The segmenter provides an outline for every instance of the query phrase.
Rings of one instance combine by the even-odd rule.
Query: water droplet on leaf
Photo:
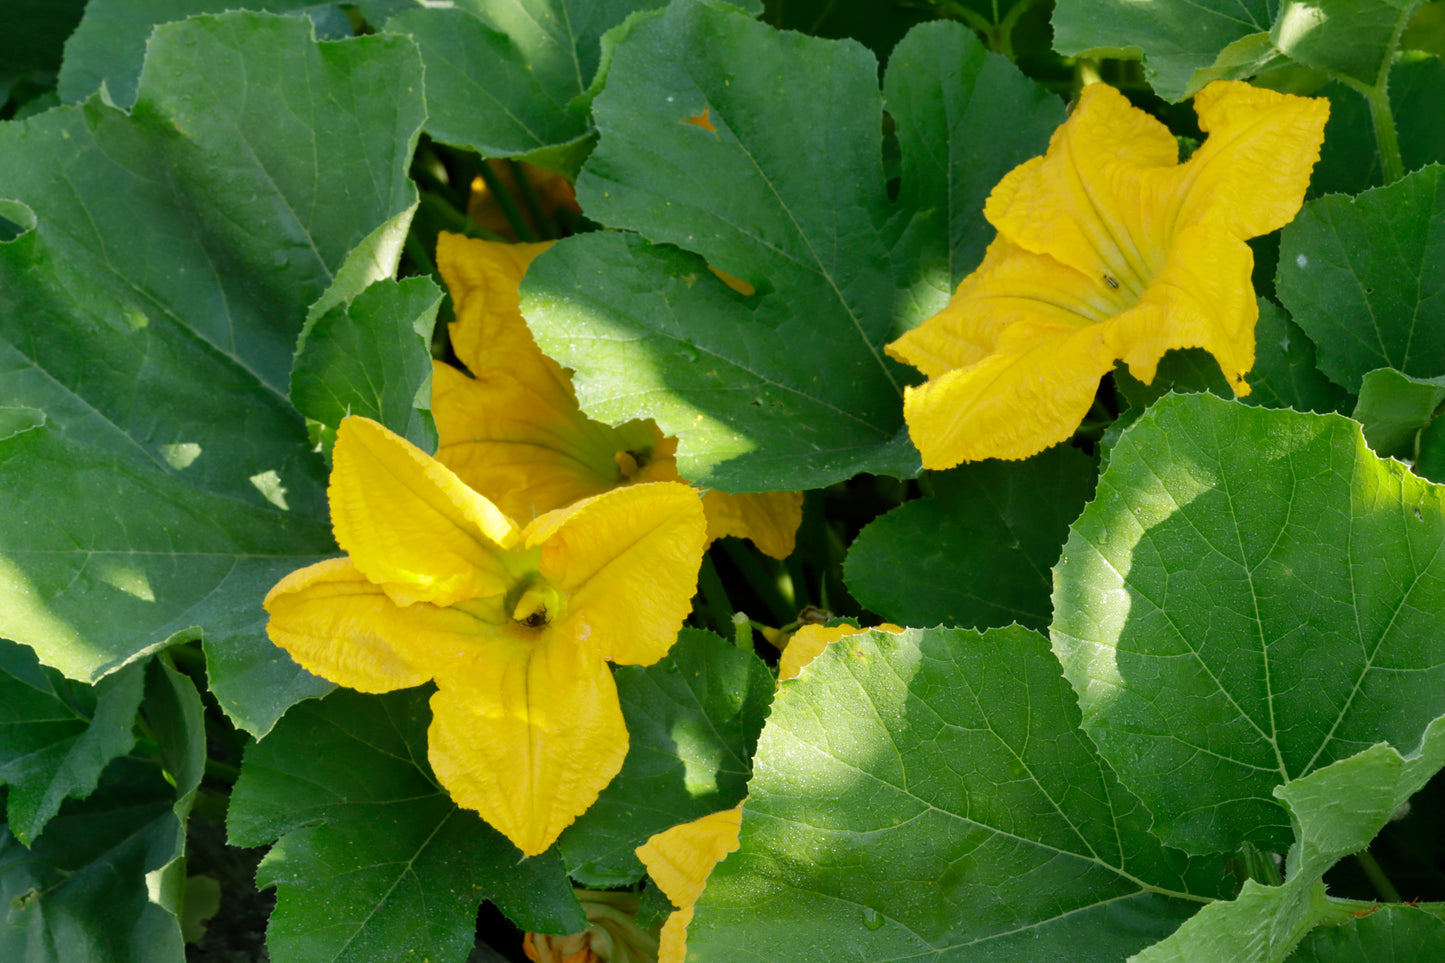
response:
[[[865,907],[862,912],[863,920],[865,927],[871,931],[875,931],[881,928],[884,923],[884,918],[880,916],[876,910],[871,907]]]

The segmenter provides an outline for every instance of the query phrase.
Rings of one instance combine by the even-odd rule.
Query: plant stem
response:
[[[1353,855],[1356,862],[1384,901],[1396,903],[1402,902],[1402,898],[1373,856],[1366,850],[1362,850]]]
[[[1404,177],[1404,169],[1396,127],[1386,87],[1383,83],[1377,87],[1368,89],[1365,95],[1369,105],[1380,157],[1384,184],[1389,185]]]
[[[490,194],[495,198],[503,213],[519,240],[526,242],[536,242],[538,237],[518,207],[516,203],[492,167],[484,161],[477,169],[487,187]]]
[[[717,632],[726,636],[733,627],[733,610],[725,589],[710,554],[704,554],[699,573],[699,588],[703,599],[704,607],[713,622]]]

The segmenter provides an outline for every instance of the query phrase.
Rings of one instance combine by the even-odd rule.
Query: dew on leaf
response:
[[[875,931],[881,928],[884,923],[884,919],[876,910],[871,907],[864,907],[862,911],[863,920],[865,927],[871,931]]]

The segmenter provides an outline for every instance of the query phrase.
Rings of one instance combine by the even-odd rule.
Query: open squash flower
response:
[[[304,668],[328,680],[365,692],[385,692],[436,680],[427,750],[435,775],[459,805],[476,810],[528,856],[542,852],[587,808],[621,768],[629,742],[608,662],[647,665],[659,660],[671,646],[690,607],[704,545],[705,522],[697,492],[678,483],[645,484],[603,493],[519,526],[435,460],[374,421],[349,416],[339,428],[329,493],[336,542],[349,554],[291,573],[266,596],[269,636]]]
[[[682,481],[675,462],[676,439],[666,437],[652,420],[636,420],[614,427],[586,418],[577,401],[569,372],[539,350],[520,312],[519,287],[527,267],[549,244],[502,244],[443,233],[438,242],[437,263],[452,296],[458,320],[451,327],[453,348],[472,376],[443,363],[434,364],[433,411],[441,443],[436,457],[513,518],[526,519],[617,487],[652,481]],[[791,553],[802,510],[801,493],[732,494],[709,490],[704,497],[709,540],[728,535],[749,538],[765,553],[781,559]]]
[[[1085,87],[1072,114],[1052,137],[1047,154],[1016,167],[994,188],[983,213],[998,232],[977,271],[965,278],[944,310],[886,347],[890,355],[920,369],[931,380],[905,392],[905,417],[926,468],[941,469],[983,458],[1023,459],[1069,437],[1089,410],[1101,378],[1122,359],[1136,378],[1150,383],[1166,350],[1199,347],[1213,354],[1237,395],[1249,392],[1243,376],[1253,365],[1257,304],[1250,280],[1254,260],[1245,239],[1275,231],[1297,215],[1322,139],[1329,101],[1291,96],[1235,82],[1211,83],[1194,98],[1200,126],[1210,137],[1183,165],[1177,162],[1177,143],[1167,129],[1103,83]]]

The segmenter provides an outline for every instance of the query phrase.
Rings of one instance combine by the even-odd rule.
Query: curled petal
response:
[[[506,567],[506,551],[518,541],[518,528],[494,506],[463,483],[450,470],[377,422],[353,416],[343,419],[334,450],[334,465],[328,492],[337,541],[363,574],[380,584],[399,605],[421,600],[445,607],[463,599],[503,595],[514,579]]]
[[[592,803],[620,769],[628,749],[628,737],[610,670],[597,656],[550,634],[550,627],[534,631],[509,626],[469,663],[451,668],[437,678],[438,691],[431,699],[433,718],[428,737],[430,765],[457,804],[475,810],[528,856],[543,852]]]
[[[952,468],[962,462],[986,458],[1023,459],[1070,437],[1092,404],[1100,378],[1113,368],[1114,350],[1107,344],[1102,326],[1092,326],[1073,331],[1039,330],[1019,325],[1010,332],[1014,343],[1001,345],[999,352],[975,366],[952,371],[923,385],[906,389],[904,410],[911,437],[921,454],[925,469]]]
[[[658,963],[682,963],[686,955],[686,929],[691,920],[695,904],[716,864],[739,847],[742,806],[711,814],[656,834],[635,851],[653,880],[677,909],[663,926]]]
[[[543,358],[520,312],[519,287],[529,264],[553,243],[511,244],[487,241],[444,232],[438,236],[437,265],[452,298],[457,319],[450,329],[454,352],[473,374],[480,378],[492,371],[501,371],[531,382],[544,372],[533,371]]]
[[[346,557],[324,561],[289,574],[267,594],[264,604],[269,616],[267,631],[273,642],[287,651],[300,666],[324,679],[361,691],[378,693],[414,686],[428,680],[446,665],[465,658],[469,650],[493,629],[476,614],[419,603],[405,608],[397,606],[380,587],[366,579]],[[500,608],[492,618],[501,622]]]
[[[738,494],[710,490],[702,498],[707,520],[707,539],[711,541],[721,537],[730,536],[749,539],[765,554],[778,559],[787,558],[793,551],[796,532],[802,520],[803,498],[802,492],[781,492]]]
[[[1300,97],[1236,82],[1215,82],[1202,89],[1193,100],[1201,128],[1209,138],[1179,169],[1157,176],[1161,183],[1156,189],[1185,199],[1178,216],[1181,225],[1193,225],[1216,213],[1223,217],[1227,230],[1242,240],[1275,231],[1292,221],[1300,209],[1319,150],[1329,112],[1329,101],[1323,98]]]
[[[555,628],[601,658],[620,663],[648,665],[660,659],[671,646],[691,605],[706,539],[706,521],[698,492],[678,482],[655,482],[619,488],[534,520],[525,531],[526,546],[541,548],[540,572],[569,597],[565,615]]]

